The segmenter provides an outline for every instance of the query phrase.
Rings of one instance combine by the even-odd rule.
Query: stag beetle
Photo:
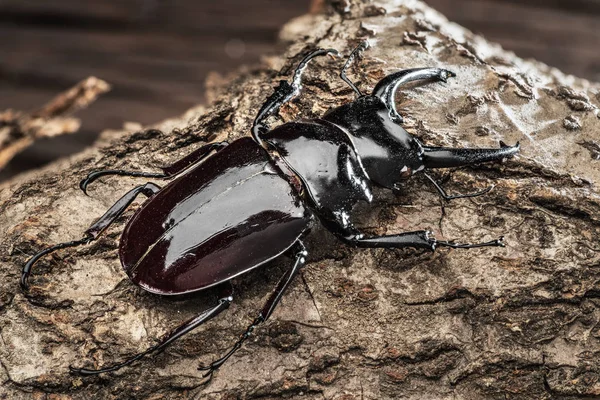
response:
[[[120,216],[139,194],[149,197],[126,224],[120,241],[119,256],[125,272],[133,283],[150,292],[162,295],[181,295],[219,285],[220,298],[217,304],[171,331],[158,344],[120,363],[101,369],[70,368],[72,373],[86,376],[117,370],[151,353],[155,353],[225,310],[233,300],[232,279],[287,253],[295,259],[257,316],[230,350],[222,357],[203,369],[209,377],[248,339],[255,327],[268,319],[298,272],[306,262],[307,252],[302,241],[316,218],[344,243],[354,246],[396,248],[410,247],[434,250],[438,247],[467,248],[503,245],[502,238],[482,243],[466,244],[435,240],[427,230],[370,237],[360,232],[352,223],[353,207],[359,201],[372,202],[372,184],[394,190],[400,182],[413,174],[432,168],[456,167],[513,157],[519,150],[519,144],[492,149],[467,149],[425,146],[400,126],[402,119],[395,106],[395,93],[399,86],[409,82],[426,79],[444,82],[455,73],[441,68],[420,68],[403,70],[384,77],[375,87],[371,95],[364,95],[346,76],[347,68],[367,45],[363,43],[353,51],[342,68],[340,76],[357,95],[357,100],[329,111],[322,118],[289,122],[270,130],[266,120],[300,93],[302,74],[310,60],[320,55],[340,55],[334,49],[318,49],[305,56],[296,68],[291,82],[281,81],[259,111],[251,129],[252,136],[233,141],[207,144],[157,173],[110,170],[91,172],[79,185],[85,193],[90,183],[102,176],[113,175],[174,179],[163,188],[151,182],[138,186],[128,192],[88,229],[82,239],[53,246],[41,251],[28,260],[22,271],[21,284],[24,293],[28,291],[28,278],[35,262],[55,250],[89,244]],[[433,178],[426,174],[444,200],[472,197],[486,193],[490,188],[476,193],[449,196]]]

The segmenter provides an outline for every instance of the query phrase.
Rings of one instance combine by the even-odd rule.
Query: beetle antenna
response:
[[[467,198],[471,198],[480,196],[485,194],[491,191],[494,187],[494,185],[491,185],[484,189],[479,191],[465,194],[448,195],[442,186],[432,177],[428,173],[424,173],[424,176],[433,184],[439,195],[443,200],[448,201],[455,199]]]
[[[340,73],[340,78],[350,86],[354,91],[357,95],[359,97],[363,96],[362,92],[358,89],[356,85],[347,77],[346,73],[349,67],[357,56],[360,56],[360,53],[370,47],[369,41],[365,40],[358,45],[351,53],[344,65]]]

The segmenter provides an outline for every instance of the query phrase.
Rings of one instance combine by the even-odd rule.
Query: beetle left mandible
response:
[[[298,272],[305,263],[308,253],[302,241],[316,220],[344,242],[352,246],[396,248],[413,247],[434,250],[438,247],[465,248],[503,246],[502,238],[473,244],[436,240],[425,230],[370,237],[354,226],[354,207],[359,201],[372,202],[372,184],[393,190],[403,180],[417,173],[424,173],[445,200],[483,195],[490,189],[469,194],[451,196],[426,173],[426,169],[455,167],[510,158],[519,151],[519,145],[488,149],[465,149],[425,146],[400,126],[402,119],[395,106],[395,92],[401,84],[422,79],[445,81],[456,74],[441,68],[421,68],[399,71],[384,78],[375,87],[371,95],[365,95],[346,77],[346,70],[356,55],[367,47],[364,43],[353,51],[339,75],[358,95],[357,100],[334,109],[318,119],[290,122],[271,129],[266,121],[282,106],[300,93],[302,73],[309,62],[317,56],[338,53],[334,50],[316,50],[306,56],[296,69],[292,82],[282,81],[260,109],[251,129],[252,138],[246,137],[234,141],[207,144],[159,172],[120,171],[115,169],[91,172],[79,185],[85,193],[91,183],[102,176],[117,175],[173,180],[162,188],[151,182],[132,188],[86,231],[83,238],[49,247],[32,256],[23,268],[20,285],[27,295],[32,267],[43,256],[60,249],[89,244],[113,223],[140,194],[148,198],[126,224],[119,246],[119,257],[124,270],[133,283],[150,292],[165,295],[176,295],[198,291],[215,286],[219,286],[219,300],[215,305],[171,331],[160,342],[144,351],[106,368],[70,368],[74,374],[89,375],[115,371],[165,347],[228,308],[235,297],[230,280],[287,253],[294,260],[254,320],[231,349],[204,369],[209,376],[241,347],[257,326],[268,319]]]

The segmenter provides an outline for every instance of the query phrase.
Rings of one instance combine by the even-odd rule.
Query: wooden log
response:
[[[106,131],[96,146],[72,158],[9,181],[0,187],[0,260],[1,398],[152,398],[248,399],[252,398],[365,399],[420,398],[447,399],[513,398],[517,399],[592,398],[599,396],[600,278],[600,223],[598,114],[600,86],[520,58],[446,20],[420,1],[335,1],[321,14],[304,16],[289,23],[280,34],[288,49],[281,55],[265,58],[262,65],[226,77],[213,75],[207,86],[210,104],[158,125],[164,134]],[[493,148],[500,140],[523,145],[519,156],[504,163],[439,173],[449,191],[464,192],[494,184],[496,188],[484,197],[454,201],[441,208],[437,195],[425,179],[415,175],[397,194],[377,189],[374,204],[360,208],[359,223],[367,233],[378,234],[431,228],[439,238],[469,240],[506,236],[507,248],[426,252],[347,248],[318,226],[307,240],[310,260],[269,322],[261,326],[246,345],[206,383],[197,367],[222,355],[250,322],[290,261],[284,258],[235,280],[236,299],[229,311],[170,346],[165,352],[105,377],[83,378],[68,375],[67,365],[95,367],[111,364],[152,345],[166,331],[214,303],[216,292],[211,290],[182,298],[163,298],[147,293],[128,282],[117,260],[118,237],[128,213],[98,241],[88,246],[57,252],[40,262],[33,273],[31,298],[25,298],[18,288],[19,273],[26,259],[44,246],[80,238],[85,229],[126,191],[145,180],[117,177],[97,181],[87,198],[78,188],[78,181],[92,170],[110,167],[149,171],[178,159],[209,140],[235,139],[247,134],[255,114],[277,80],[289,78],[290,71],[306,51],[317,46],[338,48],[345,56],[365,36],[373,44],[349,75],[367,93],[382,76],[399,69],[429,65],[453,69],[459,77],[445,84],[420,85],[403,89],[398,106],[406,121],[404,127],[427,144]],[[279,122],[315,116],[354,99],[352,91],[338,78],[341,62],[324,58],[310,65],[301,97],[280,112]]]

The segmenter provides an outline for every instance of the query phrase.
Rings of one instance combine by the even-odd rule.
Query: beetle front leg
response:
[[[305,56],[296,68],[291,83],[281,79],[279,85],[275,89],[274,93],[270,95],[260,109],[254,121],[251,131],[253,137],[256,142],[263,147],[265,147],[260,135],[269,130],[269,126],[265,123],[266,119],[275,114],[282,106],[290,101],[300,93],[301,87],[301,81],[302,75],[309,62],[316,57],[326,55],[339,55],[336,49],[318,49]]]
[[[143,194],[148,197],[150,197],[159,191],[160,187],[152,183],[147,184],[136,187],[127,193],[112,206],[108,211],[86,230],[85,235],[82,239],[75,241],[61,243],[43,250],[39,252],[30,258],[25,265],[22,271],[20,283],[23,292],[27,293],[29,289],[28,279],[31,273],[32,267],[38,260],[46,255],[58,250],[71,247],[75,247],[89,243],[98,238],[101,233],[117,219],[134,200],[139,194]]]
[[[149,354],[159,352],[173,342],[216,316],[228,308],[233,300],[233,286],[228,282],[222,284],[220,298],[217,305],[205,311],[184,323],[170,332],[156,345],[149,348],[145,351],[137,354],[129,358],[122,362],[106,368],[98,369],[90,369],[69,367],[71,373],[78,375],[87,376],[95,375],[108,372],[112,372],[131,364]]]
[[[433,251],[439,247],[461,248],[466,249],[470,248],[489,247],[504,247],[503,237],[491,241],[479,243],[459,243],[451,241],[440,241],[432,237],[430,231],[421,230],[421,231],[406,232],[390,235],[367,237],[351,226],[347,227],[336,226],[334,227],[330,224],[325,224],[330,230],[348,244],[356,247],[371,248],[402,248],[409,247],[425,249]]]
[[[296,275],[306,262],[307,252],[303,243],[299,239],[293,247],[295,262],[291,269],[285,273],[278,283],[275,289],[267,301],[259,314],[249,326],[230,350],[223,356],[217,360],[212,362],[209,366],[199,368],[200,370],[207,371],[203,377],[209,377],[229,359],[242,345],[251,335],[256,327],[268,319],[280,301],[283,295],[290,285]]]
[[[202,161],[210,155],[212,151],[219,151],[226,147],[229,143],[225,141],[212,143],[202,146],[185,157],[168,166],[161,168],[164,173],[152,173],[137,171],[115,170],[104,170],[94,171],[87,175],[80,183],[81,190],[87,195],[87,186],[99,178],[105,176],[114,175],[134,177],[143,177],[163,179],[170,178],[176,176],[191,166]]]
[[[423,163],[426,168],[445,168],[467,166],[485,162],[498,161],[512,157],[519,152],[520,144],[517,142],[515,146],[509,146],[502,142],[500,142],[501,147],[496,149],[483,148],[481,149],[468,149],[440,147],[432,147],[424,146]]]

